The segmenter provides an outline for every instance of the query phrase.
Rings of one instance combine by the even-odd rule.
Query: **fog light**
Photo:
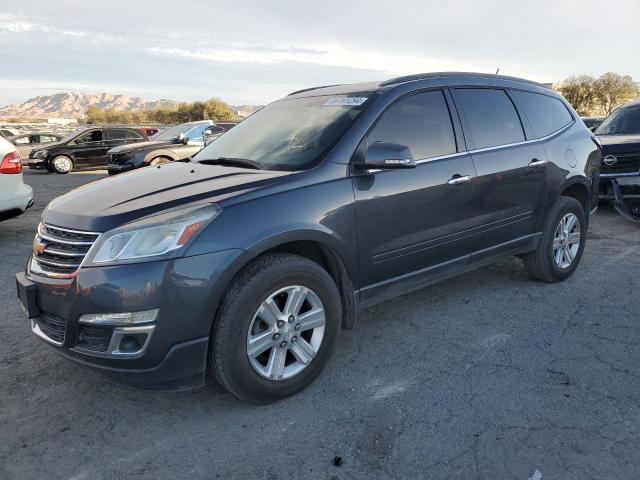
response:
[[[120,342],[118,349],[120,353],[130,353],[137,352],[141,349],[145,342],[147,335],[145,334],[138,335],[128,335],[124,336]]]
[[[149,310],[136,312],[114,313],[92,314],[85,314],[80,317],[79,322],[91,324],[110,325],[130,325],[154,322],[158,315],[160,309]]]

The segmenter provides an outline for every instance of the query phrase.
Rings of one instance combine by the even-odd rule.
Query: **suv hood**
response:
[[[151,150],[156,149],[167,146],[174,145],[181,145],[173,141],[152,141],[139,142],[115,147],[109,150],[108,154],[115,154],[140,151],[147,149]]]
[[[640,153],[640,134],[634,134],[632,135],[599,135],[597,136],[602,145],[602,155],[615,154]]]
[[[174,208],[186,207],[193,203],[206,201],[217,202],[272,185],[280,178],[296,172],[265,171],[214,165],[205,165],[194,163],[172,163],[155,168],[150,167],[87,184],[69,192],[53,200],[44,211],[42,217],[43,221],[52,225],[65,228],[97,232],[104,232],[143,217]]]

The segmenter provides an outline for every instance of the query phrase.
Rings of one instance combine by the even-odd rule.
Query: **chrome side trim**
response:
[[[605,178],[626,177],[631,177],[640,176],[640,171],[636,172],[618,173],[617,174],[611,173],[600,173],[600,178]]]
[[[546,136],[535,139],[521,141],[503,145],[488,147],[477,149],[471,150],[467,153],[473,154],[476,153],[480,153],[488,151],[501,149],[516,146],[530,144],[547,140],[557,135],[566,130],[575,124],[575,119],[573,121],[560,129]]]
[[[523,145],[530,144],[547,140],[561,133],[574,125],[577,121],[573,120],[573,121],[560,129],[544,137],[507,144],[471,150],[424,159],[417,160],[415,161],[416,165],[434,161],[452,158],[465,155],[472,155],[475,153],[480,153]],[[397,170],[395,169],[369,169],[364,172],[373,173],[389,170]]]

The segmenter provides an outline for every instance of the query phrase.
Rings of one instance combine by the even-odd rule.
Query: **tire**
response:
[[[149,163],[149,166],[155,166],[170,163],[172,160],[166,157],[165,157],[159,156],[161,157],[157,157],[153,158]]]
[[[270,403],[294,394],[308,386],[320,373],[328,361],[341,324],[341,304],[339,292],[333,280],[321,266],[311,260],[292,254],[280,253],[261,256],[246,267],[232,282],[221,304],[212,332],[211,369],[220,383],[231,393],[243,400],[253,403]],[[265,300],[271,298],[279,314],[287,311],[288,300],[306,295],[296,316],[271,317],[284,319],[270,327],[263,320]],[[298,330],[306,320],[305,313],[318,312],[317,308],[324,308],[324,326],[306,330]],[[249,356],[249,341],[260,336],[271,346],[259,355]],[[315,356],[304,357],[312,359],[304,364],[299,360],[301,351],[307,352],[308,345],[315,351]],[[278,363],[272,358],[283,358],[282,369],[268,367]],[[255,333],[258,323],[267,329]],[[266,377],[271,370],[273,376],[279,376],[278,380]],[[321,316],[316,315],[315,324]]]
[[[49,165],[52,171],[58,174],[66,174],[71,172],[74,167],[73,160],[69,157],[65,155],[57,155],[49,161]]]
[[[531,277],[550,283],[560,282],[570,277],[578,267],[583,253],[586,239],[587,221],[583,206],[575,198],[562,196],[551,210],[545,222],[539,245],[535,251],[524,255],[523,260],[526,268]],[[572,226],[569,239],[564,233],[560,236],[566,240],[560,241],[557,235],[561,227],[560,223],[565,219],[574,219],[580,231],[578,233]],[[559,250],[563,249],[562,245],[569,245],[568,249],[572,252],[572,260],[570,261],[565,253],[558,254]],[[579,241],[575,242],[577,232],[579,236]],[[568,243],[574,241],[573,245]]]

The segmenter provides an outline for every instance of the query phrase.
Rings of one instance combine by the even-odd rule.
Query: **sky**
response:
[[[640,81],[640,0],[529,0],[430,1],[426,0],[325,0],[316,3],[303,0],[222,1],[208,0],[101,1],[0,0],[0,106],[62,91],[121,94],[153,100],[164,98],[186,102],[217,97],[231,104],[265,104],[295,90],[311,86],[379,80],[412,73],[443,71],[499,72],[543,82],[555,82],[576,74],[599,75],[608,71],[631,75]]]

